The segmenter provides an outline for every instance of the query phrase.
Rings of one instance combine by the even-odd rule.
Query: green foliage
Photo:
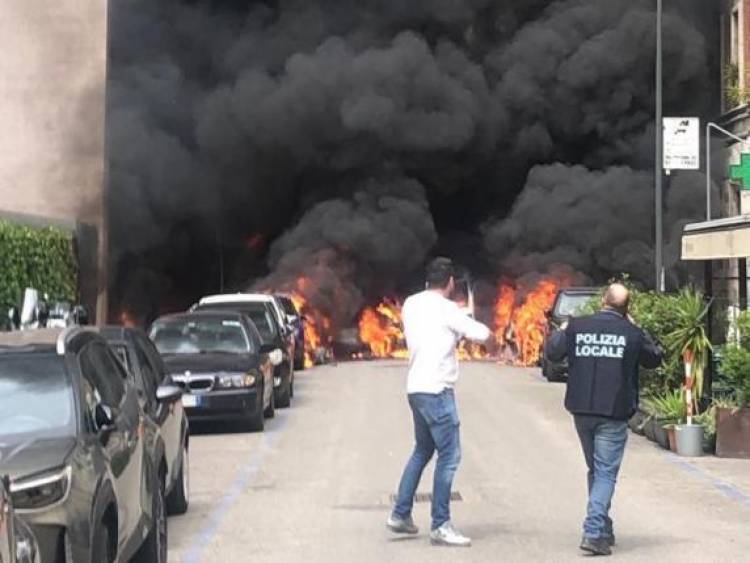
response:
[[[0,306],[19,305],[26,287],[33,287],[49,295],[49,299],[75,301],[77,292],[77,263],[71,234],[53,227],[38,229],[12,224],[6,221],[0,220]]]
[[[729,346],[725,348],[721,363],[721,370],[733,392],[733,396],[738,407],[750,407],[750,349],[740,346]]]
[[[665,339],[669,352],[679,357],[687,353],[692,357],[693,373],[695,380],[695,400],[699,399],[703,394],[704,373],[712,347],[711,343],[706,334],[706,320],[711,304],[705,300],[702,292],[691,288],[683,288],[676,297],[673,313],[677,327],[669,333]]]
[[[665,294],[642,290],[632,284],[626,277],[623,282],[630,290],[630,313],[634,320],[657,341],[665,345],[678,330],[683,330],[688,326],[694,326],[687,322],[690,317],[688,313],[696,303],[696,292],[688,289],[676,294]],[[664,360],[661,366],[654,370],[641,370],[640,385],[645,395],[662,395],[667,392],[680,389],[684,382],[684,369],[680,352],[667,346],[665,350]],[[601,307],[601,297],[595,297],[587,304],[587,312],[592,313]]]
[[[675,390],[649,396],[644,399],[644,408],[647,413],[661,420],[667,420],[677,422],[685,419],[687,411],[684,394],[679,388]]]
[[[734,323],[735,324],[735,328],[739,336],[740,345],[744,348],[750,350],[750,310],[745,310],[740,313]]]
[[[747,103],[750,98],[750,93],[740,85],[738,65],[733,63],[725,66],[723,73],[725,103],[728,109],[733,109]]]

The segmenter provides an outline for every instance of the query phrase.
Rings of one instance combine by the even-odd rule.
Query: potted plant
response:
[[[710,302],[705,301],[701,292],[690,288],[683,288],[675,301],[675,329],[667,336],[667,345],[671,352],[681,355],[684,363],[684,396],[687,413],[686,424],[679,424],[675,427],[677,454],[685,456],[696,457],[703,454],[704,426],[693,420],[694,415],[699,414],[698,402],[703,392],[703,375],[711,349],[711,344],[706,334],[706,318],[709,310]]]
[[[686,417],[686,403],[683,394],[681,390],[674,390],[650,396],[644,401],[649,411],[653,412],[656,423],[654,432],[656,440],[663,448],[676,451],[675,430],[675,425]]]
[[[750,351],[741,344],[725,348],[721,364],[721,370],[729,385],[732,390],[732,396],[727,400],[716,405],[716,454],[720,457],[743,458],[750,458]]]

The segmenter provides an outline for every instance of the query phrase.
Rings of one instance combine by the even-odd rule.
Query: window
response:
[[[117,362],[111,351],[102,342],[92,342],[83,349],[80,355],[80,366],[84,377],[92,386],[102,402],[109,406],[118,406],[122,403],[125,392],[125,382],[127,375],[119,362]]]
[[[239,317],[232,318],[216,316],[196,316],[168,318],[156,322],[151,329],[150,336],[161,354],[176,354],[247,353],[253,351]]]
[[[75,434],[75,410],[73,398],[73,388],[65,369],[64,361],[58,356],[34,354],[4,356],[0,360],[0,437],[9,435],[26,434],[38,440]]]

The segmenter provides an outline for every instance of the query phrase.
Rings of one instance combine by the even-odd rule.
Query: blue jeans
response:
[[[575,415],[575,424],[588,468],[588,486],[589,498],[587,508],[587,514],[583,527],[585,537],[593,539],[610,537],[614,534],[612,521],[609,515],[617,478],[623,457],[628,434],[627,422],[594,416]]]
[[[459,420],[453,390],[447,389],[438,394],[411,393],[408,397],[413,416],[416,443],[414,451],[405,468],[399,487],[396,504],[393,512],[397,517],[406,518],[411,516],[416,491],[424,469],[436,450],[438,455],[434,476],[432,499],[432,530],[437,529],[450,519],[450,499],[453,480],[460,461]]]

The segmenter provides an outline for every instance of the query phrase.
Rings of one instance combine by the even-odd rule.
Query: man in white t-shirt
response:
[[[453,389],[459,375],[456,346],[463,337],[480,343],[489,340],[492,334],[486,326],[472,319],[461,311],[457,304],[449,299],[455,285],[453,264],[448,258],[435,258],[427,268],[427,290],[407,298],[402,311],[404,327],[410,358],[407,391],[414,422],[416,445],[403,473],[395,506],[386,526],[395,533],[417,534],[418,530],[411,516],[414,498],[423,470],[437,449],[438,454],[433,485],[431,541],[434,545],[470,546],[472,541],[453,528],[450,518],[450,498],[453,479],[460,460],[459,420]]]

